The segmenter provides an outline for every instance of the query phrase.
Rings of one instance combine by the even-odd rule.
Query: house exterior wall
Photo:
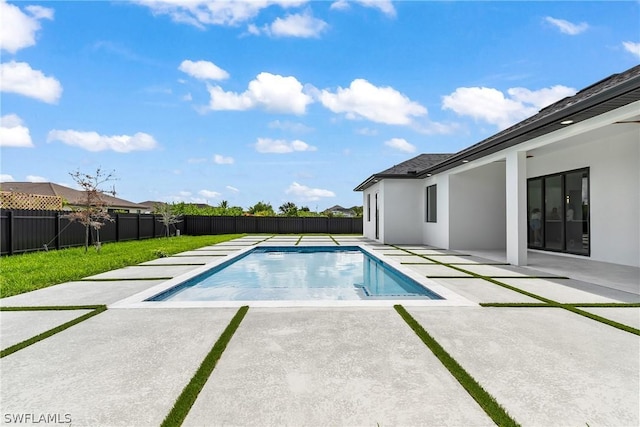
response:
[[[530,178],[587,167],[590,167],[590,191],[591,259],[608,262],[640,267],[640,138],[636,127],[630,127],[629,132],[611,137],[602,137],[586,141],[582,144],[536,156],[527,162],[527,176]]]
[[[363,235],[368,238],[374,240],[375,238],[375,196],[378,192],[379,202],[382,200],[382,190],[384,182],[381,181],[366,189],[363,193]],[[380,216],[384,215],[382,207],[380,207]],[[370,207],[369,203],[370,200]]]
[[[388,179],[384,181],[384,211],[385,213],[383,222],[384,226],[384,237],[382,241],[387,244],[422,244],[422,236],[416,232],[420,224],[421,212],[424,212],[424,196],[421,196],[420,191],[421,186],[419,180],[401,179]]]
[[[428,245],[440,248],[449,248],[450,232],[449,234],[450,214],[450,193],[449,189],[450,181],[450,175],[446,173],[423,180],[421,188],[422,206],[421,212],[422,234],[422,243]],[[426,222],[425,218],[426,214],[425,209],[426,203],[425,199],[426,195],[426,188],[431,185],[437,185],[437,222]]]
[[[449,234],[449,249],[504,249],[506,245],[506,207],[505,162],[495,162],[457,174],[450,175],[449,194]]]

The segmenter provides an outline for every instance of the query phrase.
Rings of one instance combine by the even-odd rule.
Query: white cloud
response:
[[[33,175],[27,175],[26,177],[26,181],[28,182],[37,183],[48,182],[50,181],[46,178],[41,176]]]
[[[382,12],[390,17],[396,17],[396,11],[391,1],[389,0],[338,0],[331,4],[330,9],[335,10],[348,10],[350,7],[350,3],[356,3],[366,7],[379,9]]]
[[[416,151],[416,147],[408,142],[402,138],[393,138],[384,142],[385,145],[394,149],[404,152],[408,153],[412,153]]]
[[[552,87],[534,91],[524,88],[512,88],[507,91],[511,98],[506,97],[502,92],[494,88],[478,87],[465,87],[459,88],[451,94],[443,97],[443,109],[449,109],[462,116],[469,116],[475,119],[487,122],[495,125],[502,129],[535,114],[542,108],[565,97],[576,93],[576,89],[558,85]]]
[[[222,69],[213,63],[211,62],[202,60],[198,61],[185,60],[179,65],[179,70],[197,79],[204,80],[224,80],[229,78],[228,72]]]
[[[640,41],[639,43],[629,42],[631,41],[626,41],[622,43],[625,50],[640,58]]]
[[[60,141],[68,145],[77,147],[94,152],[109,150],[124,153],[135,151],[145,151],[154,149],[158,145],[153,136],[145,133],[139,132],[132,136],[128,135],[119,135],[109,136],[101,135],[96,132],[88,132],[72,130],[52,130],[48,133],[47,142]]]
[[[316,151],[317,148],[309,145],[303,141],[299,140],[295,140],[290,142],[280,139],[258,138],[257,142],[255,145],[256,151],[263,153],[275,153],[279,154],[306,151]]]
[[[300,115],[306,113],[306,106],[314,100],[303,91],[303,86],[296,78],[291,76],[285,77],[265,72],[261,72],[255,79],[250,82],[246,91],[242,93],[226,92],[219,86],[208,86],[210,97],[209,109],[216,111],[227,110],[243,111],[255,108],[261,108],[269,112],[290,113]]]
[[[561,19],[557,19],[549,16],[545,17],[545,21],[551,24],[565,34],[572,35],[577,35],[585,31],[589,28],[589,25],[586,23],[575,24],[568,21]]]
[[[221,196],[221,193],[214,191],[209,190],[205,190],[203,189],[198,192],[199,195],[208,199],[215,198]]]
[[[23,125],[23,123],[20,117],[14,114],[10,114],[0,117],[0,147],[33,147],[33,145],[29,129]]]
[[[226,186],[225,188],[235,193],[239,192],[240,190],[232,186]]]
[[[266,32],[273,36],[282,37],[318,38],[323,31],[324,31],[328,28],[328,24],[323,20],[313,17],[309,11],[302,14],[289,14],[283,18],[277,18],[268,28]]]
[[[302,123],[296,123],[296,122],[276,120],[268,123],[268,127],[272,129],[278,129],[294,133],[305,133],[313,131],[314,129]]]
[[[193,164],[203,163],[207,162],[207,158],[189,158],[187,161],[188,163]]]
[[[52,77],[45,76],[41,71],[32,69],[28,63],[11,61],[7,63],[0,64],[0,91],[15,93],[36,99],[48,103],[57,103],[62,93],[62,87],[58,80]]]
[[[414,117],[427,115],[427,109],[418,103],[411,100],[406,96],[391,87],[377,87],[363,79],[355,79],[347,89],[340,88],[334,93],[323,89],[320,95],[320,100],[325,107],[336,113],[345,113],[348,119],[364,118],[374,122],[397,125],[410,125]]]
[[[46,19],[52,20],[54,13],[52,9],[39,6],[26,6],[27,15],[16,6],[0,0],[0,49],[14,54],[19,50],[36,44],[36,33],[40,30],[41,26],[39,20]]]
[[[208,25],[235,26],[252,19],[258,15],[260,11],[272,5],[278,5],[283,8],[294,7],[301,5],[306,1],[288,0],[228,0],[224,1],[192,0],[188,1],[180,0],[134,0],[139,4],[149,7],[154,14],[169,15],[173,21],[187,24],[202,28]]]
[[[214,157],[214,163],[219,164],[232,164],[234,163],[234,159],[231,157],[227,157],[217,154],[215,154]]]
[[[8,174],[0,174],[0,182],[14,182],[15,180],[12,175]]]
[[[368,128],[364,127],[366,128],[361,128],[356,130],[356,133],[361,135],[370,136],[375,136],[378,134],[378,130],[376,129]]]
[[[562,85],[557,85],[555,86],[534,91],[524,88],[510,88],[507,92],[513,99],[523,104],[532,104],[535,108],[539,110],[552,104],[559,100],[569,96],[573,96],[576,92],[576,90]]]
[[[293,182],[288,188],[285,193],[293,196],[305,201],[316,201],[322,198],[335,197],[335,193],[329,190],[313,188]]]
[[[188,102],[193,100],[191,93],[188,93],[182,97],[182,100]]]

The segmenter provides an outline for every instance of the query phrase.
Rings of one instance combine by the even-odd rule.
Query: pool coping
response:
[[[461,306],[478,307],[478,304],[454,292],[450,289],[412,270],[383,254],[368,244],[357,243],[347,245],[351,247],[356,247],[385,263],[443,298],[439,300],[414,298],[373,299],[369,300],[279,300],[197,301],[144,301],[154,296],[198,275],[241,256],[257,247],[268,247],[273,246],[267,240],[238,250],[226,256],[215,259],[199,267],[109,305],[108,309],[145,308],[238,308],[243,306],[276,308],[281,307],[392,307],[398,304],[417,307],[442,307]],[[300,247],[293,244],[278,247]]]

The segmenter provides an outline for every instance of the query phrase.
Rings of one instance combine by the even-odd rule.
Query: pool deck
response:
[[[364,245],[474,303],[457,306],[419,306],[403,300],[402,305],[438,343],[522,426],[640,426],[640,336],[556,306],[526,307],[514,303],[541,303],[539,296],[640,330],[640,307],[579,307],[587,303],[640,302],[640,280],[620,289],[604,286],[535,269],[510,266],[469,253],[440,250],[423,246],[384,246],[357,236],[304,236],[299,245]],[[351,307],[251,307],[183,423],[188,426],[221,425],[362,425],[493,426],[493,422],[391,306]],[[0,300],[1,307],[108,305],[108,309],[63,331],[0,359],[0,425],[17,424],[16,417],[31,418],[20,425],[44,425],[32,421],[42,416],[70,417],[71,425],[158,426],[238,309],[232,307],[210,308],[116,308],[115,303],[194,269],[229,256],[270,236],[259,235],[236,240]],[[85,309],[58,311],[0,311],[0,346],[4,349],[89,312]],[[265,241],[270,245],[295,245],[300,236],[274,236]],[[486,307],[479,303],[504,303],[508,306]]]

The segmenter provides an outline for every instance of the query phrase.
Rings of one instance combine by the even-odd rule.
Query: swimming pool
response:
[[[439,300],[441,296],[390,266],[358,246],[277,247],[261,246],[252,249],[146,299],[144,301],[168,301],[173,302],[196,301],[270,301],[293,300],[365,300],[388,299],[420,299]]]

